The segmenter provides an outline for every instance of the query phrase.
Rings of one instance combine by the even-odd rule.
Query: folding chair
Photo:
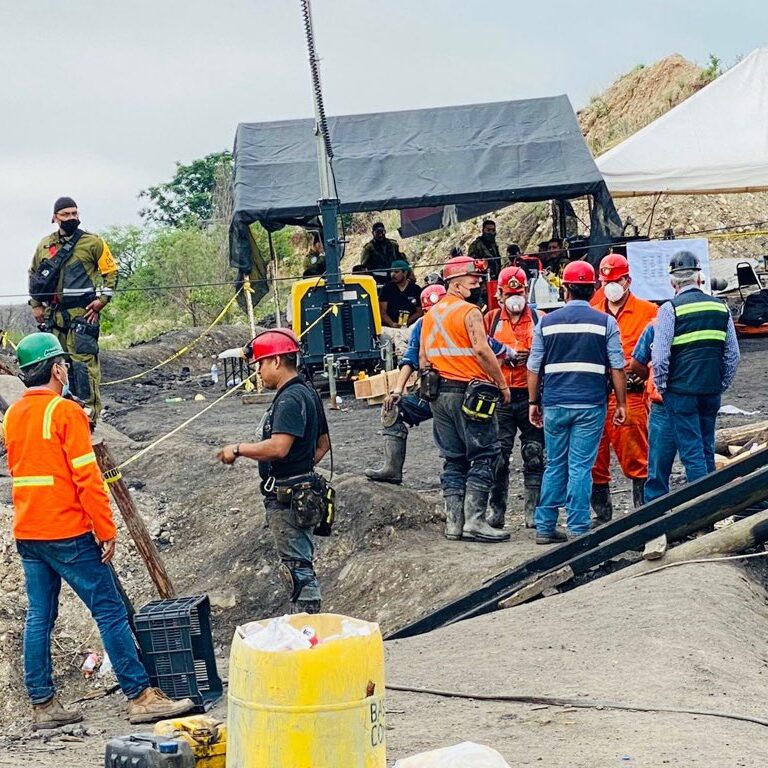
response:
[[[736,273],[739,293],[742,303],[744,299],[743,289],[755,286],[758,290],[763,288],[762,283],[752,263],[744,261],[736,264]]]

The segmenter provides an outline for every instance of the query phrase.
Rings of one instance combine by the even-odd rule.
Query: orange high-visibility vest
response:
[[[476,358],[465,324],[467,314],[478,307],[448,293],[424,316],[421,334],[421,341],[430,364],[446,379],[468,382],[473,379],[491,380]]]
[[[92,531],[101,542],[115,538],[116,531],[105,486],[92,445],[88,419],[82,408],[74,402],[63,398],[48,388],[27,389],[22,398],[8,409],[3,422],[9,470],[12,477],[12,497],[14,509],[13,535],[17,540],[66,540]]]
[[[497,340],[518,352],[530,352],[532,344],[535,323],[530,307],[526,306],[516,322],[512,322],[510,317],[504,310],[496,309],[487,314],[484,319],[487,332]],[[513,389],[527,388],[527,369],[525,365],[514,366],[502,365],[502,370],[507,384]]]

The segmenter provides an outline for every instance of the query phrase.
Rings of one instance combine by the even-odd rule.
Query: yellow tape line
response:
[[[194,415],[183,422],[171,431],[157,439],[129,458],[107,474],[111,477],[113,472],[117,472],[118,476],[111,480],[105,475],[105,479],[107,483],[116,481],[120,475],[120,470],[133,463],[172,436],[176,434],[233,393],[241,388],[247,388],[258,375],[258,370],[252,373],[236,385],[225,391],[221,396]],[[330,313],[337,314],[339,304],[333,304],[297,337],[301,339],[314,325]]]
[[[768,236],[768,230],[756,230],[752,231],[744,232],[722,233],[712,234],[708,236],[708,239],[736,239],[749,237]]]
[[[227,303],[216,318],[212,322],[197,338],[174,353],[168,358],[164,360],[152,367],[137,374],[120,379],[102,383],[101,386],[106,386],[123,383],[139,379],[175,360],[192,349],[197,344],[222,320],[245,286],[239,289]]]

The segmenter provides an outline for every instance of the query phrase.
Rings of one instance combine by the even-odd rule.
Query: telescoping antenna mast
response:
[[[341,244],[338,237],[337,223],[340,207],[332,164],[334,155],[327,124],[320,79],[319,60],[316,50],[315,44],[310,0],[300,0],[302,14],[304,23],[312,84],[315,120],[315,128],[320,186],[320,197],[318,201],[322,222],[326,269],[325,279],[329,303],[342,302],[343,285],[340,274]],[[341,325],[332,321],[332,336],[341,333]],[[331,316],[331,321],[336,320],[336,316]],[[335,338],[331,342],[335,346]]]

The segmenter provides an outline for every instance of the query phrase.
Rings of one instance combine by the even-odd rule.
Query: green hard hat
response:
[[[66,355],[57,337],[50,333],[37,332],[25,336],[19,343],[16,350],[19,365],[22,369],[53,358]]]

